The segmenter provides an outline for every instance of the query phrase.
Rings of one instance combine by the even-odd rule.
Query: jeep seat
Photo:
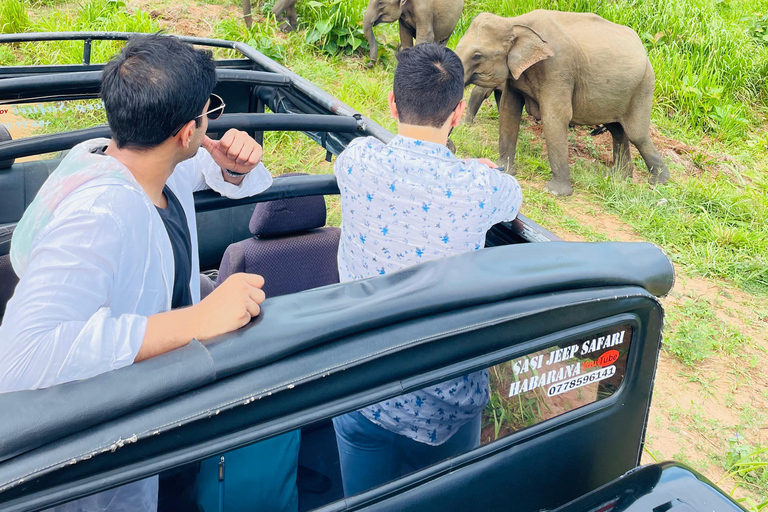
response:
[[[340,229],[332,227],[324,227],[326,222],[326,208],[323,196],[307,196],[257,203],[249,225],[253,237],[230,245],[224,253],[216,284],[220,284],[228,277],[237,272],[255,273],[263,276],[265,280],[264,290],[267,297],[279,296],[339,282],[337,259]],[[290,173],[282,176],[306,175],[302,173]]]
[[[10,299],[19,280],[14,271],[11,264],[9,255],[0,256],[0,322],[2,322],[8,300]]]

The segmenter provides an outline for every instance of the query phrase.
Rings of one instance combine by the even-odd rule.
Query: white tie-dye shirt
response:
[[[337,160],[334,168],[341,195],[342,219],[338,263],[341,282],[386,274],[421,262],[484,248],[486,232],[496,223],[513,220],[518,213],[522,200],[521,188],[514,177],[490,168],[476,160],[465,161],[457,158],[443,145],[409,138],[397,135],[388,145],[372,137],[354,139]],[[488,400],[488,371],[484,370],[425,389],[370,406],[360,411],[365,417],[384,428],[427,444],[438,445],[446,441],[464,424],[482,411]]]

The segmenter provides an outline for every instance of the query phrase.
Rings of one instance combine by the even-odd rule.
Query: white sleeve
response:
[[[87,378],[131,364],[137,355],[146,331],[147,317],[134,314],[114,315],[107,305],[111,295],[121,291],[115,289],[114,279],[124,247],[123,236],[117,222],[109,214],[78,211],[40,235],[40,239],[31,252],[28,267],[8,306],[0,333],[0,392],[41,388],[65,382]]]
[[[491,188],[490,201],[494,212],[491,218],[492,225],[501,222],[514,220],[519,212],[522,204],[522,193],[520,185],[514,176],[492,169],[488,169],[487,173],[488,179]]]
[[[217,164],[206,150],[200,147],[196,156],[177,165],[174,173],[178,173],[190,183],[193,191],[211,189],[226,197],[233,199],[238,199],[255,195],[264,191],[272,184],[272,178],[270,173],[262,163],[258,164],[252,171],[248,173],[239,185],[232,184],[224,180],[221,167]]]

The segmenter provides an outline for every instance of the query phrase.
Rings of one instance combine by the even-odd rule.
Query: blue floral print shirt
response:
[[[341,196],[342,219],[338,263],[340,279],[344,282],[385,274],[419,263],[484,247],[486,232],[496,223],[515,219],[522,202],[521,188],[515,178],[493,169],[475,160],[459,160],[443,145],[409,138],[398,135],[387,145],[372,137],[354,139],[338,158],[334,167]],[[383,428],[430,445],[439,445],[445,442],[463,425],[482,411],[489,398],[488,371],[484,370],[425,389],[372,405],[360,411],[366,418]]]

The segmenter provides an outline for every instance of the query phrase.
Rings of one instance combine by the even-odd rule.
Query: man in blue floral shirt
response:
[[[387,145],[372,137],[354,139],[336,161],[335,172],[341,194],[342,220],[338,264],[341,282],[386,274],[425,261],[483,248],[487,230],[496,223],[515,219],[522,202],[521,188],[515,178],[494,169],[495,165],[487,160],[460,160],[445,147],[450,130],[459,124],[466,105],[463,99],[463,65],[454,52],[437,44],[422,44],[399,52],[393,92],[389,93],[390,110],[398,122],[398,135]],[[345,493],[349,496],[395,479],[411,469],[418,469],[479,446],[481,413],[489,398],[488,371],[484,370],[416,392],[394,398],[334,419]]]

